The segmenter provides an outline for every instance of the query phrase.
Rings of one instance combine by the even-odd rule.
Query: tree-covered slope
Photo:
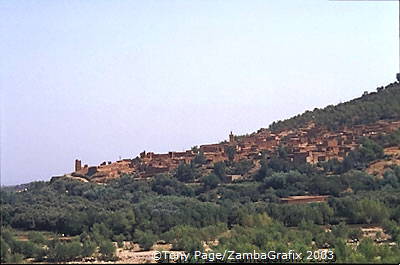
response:
[[[313,121],[320,126],[325,126],[330,129],[335,130],[344,126],[351,126],[361,124],[367,124],[386,119],[400,119],[400,86],[398,83],[394,83],[387,86],[378,88],[377,92],[365,93],[362,97],[343,103],[334,106],[330,105],[322,109],[317,108],[312,111],[307,111],[289,119],[272,123],[269,128],[273,131],[298,128],[309,122]]]
[[[238,161],[228,158],[211,166],[206,164],[204,154],[200,153],[191,163],[179,165],[176,170],[150,178],[139,178],[135,175],[124,175],[101,185],[69,178],[54,178],[49,182],[35,182],[10,188],[0,187],[1,234],[0,239],[0,263],[42,262],[95,261],[115,261],[120,252],[115,249],[114,241],[122,250],[125,243],[137,243],[143,251],[156,250],[160,242],[172,244],[173,249],[190,253],[203,250],[206,245],[214,252],[234,251],[244,253],[268,249],[281,251],[300,250],[318,251],[324,249],[334,250],[336,260],[324,260],[330,262],[349,263],[396,263],[400,254],[400,164],[391,164],[384,168],[377,177],[365,171],[375,161],[395,159],[398,153],[390,154],[384,151],[391,147],[400,147],[400,129],[387,134],[379,134],[372,138],[360,138],[360,145],[349,152],[343,160],[333,159],[315,164],[293,160],[285,146],[279,146],[278,152],[266,153]],[[330,128],[375,122],[384,119],[400,119],[400,85],[394,84],[345,103],[316,110],[271,125],[272,130],[291,129],[304,126],[309,120]],[[308,196],[328,195],[326,202],[295,204],[285,203],[288,196]],[[372,226],[381,231],[371,238],[361,230]],[[246,177],[233,182],[229,177],[238,174]],[[355,241],[359,247],[352,247]],[[302,260],[310,263],[315,260]]]

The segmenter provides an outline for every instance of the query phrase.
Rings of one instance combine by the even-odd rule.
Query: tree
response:
[[[168,175],[161,174],[163,175],[158,175],[152,182],[152,190],[160,194],[165,195],[179,195],[190,196],[190,197],[194,195],[194,193],[193,189],[189,186]]]
[[[81,255],[81,247],[80,242],[76,241],[72,241],[74,242],[69,242],[65,243],[59,242],[55,243],[54,247],[53,248],[49,250],[49,261],[62,262],[70,261],[74,260]]]
[[[201,231],[195,227],[184,225],[180,225],[173,228],[162,236],[169,242],[173,244],[173,249],[182,250],[188,253],[192,253],[195,251],[202,251],[203,249],[202,243],[200,239],[201,235]]]
[[[73,260],[81,256],[81,245],[79,241],[71,241],[73,242],[65,243],[64,245],[64,249],[67,260]]]
[[[212,189],[216,188],[221,181],[215,174],[210,174],[204,177],[203,176],[202,182],[203,182],[206,189]]]
[[[149,250],[153,246],[157,239],[157,236],[153,234],[153,233],[149,231],[146,232],[138,230],[135,233],[134,237],[139,245],[145,250]]]
[[[102,241],[110,239],[112,235],[112,231],[103,223],[97,223],[95,224],[94,224],[91,230],[92,230],[92,238],[98,243],[96,244],[100,244]]]
[[[200,148],[199,150],[198,146],[193,146],[191,149],[191,150],[193,153],[198,154],[200,152]]]
[[[267,161],[265,160],[261,160],[260,163],[261,167],[260,168],[255,175],[254,178],[257,181],[263,181],[265,177],[270,176],[272,175],[273,171],[269,166]]]
[[[119,235],[114,235],[113,237],[113,241],[116,241],[119,248],[122,248],[124,246],[124,242],[125,236],[122,234],[117,234]]]
[[[226,166],[224,162],[218,162],[214,164],[214,167],[213,172],[216,176],[220,178],[220,180],[225,182],[226,180]]]
[[[343,239],[340,238],[335,240],[335,254],[338,262],[343,262],[348,261],[348,259],[351,253],[352,252],[350,248],[346,246],[346,241]]]
[[[22,254],[18,253],[15,253],[11,254],[8,258],[8,259],[7,263],[14,264],[22,264],[23,262],[24,256]]]
[[[3,263],[9,262],[8,260],[11,254],[11,249],[10,247],[5,240],[4,240],[2,236],[0,239],[0,246],[1,254],[0,258],[2,264]]]
[[[233,161],[236,153],[236,149],[235,146],[230,146],[232,145],[225,147],[225,153],[227,156],[229,160],[229,161]]]
[[[283,160],[287,159],[288,155],[288,151],[286,147],[281,145],[281,146],[278,147],[277,157],[281,159],[285,159]]]
[[[253,162],[250,160],[246,159],[242,159],[237,163],[235,164],[234,173],[237,174],[243,175],[249,172],[249,171],[253,166]]]
[[[366,257],[367,260],[372,261],[372,260],[377,254],[377,249],[374,244],[373,240],[369,238],[366,238],[361,241],[359,246],[358,246],[357,250]]]
[[[42,233],[35,231],[30,231],[28,235],[28,239],[34,243],[39,244],[45,244],[47,241],[44,237]]]
[[[336,225],[332,227],[332,234],[337,238],[347,239],[349,232],[349,230],[345,223],[342,222],[338,224],[340,225]]]
[[[25,257],[29,258],[33,258],[40,257],[43,252],[41,246],[38,245],[30,241],[16,241],[15,244],[14,248],[15,252],[20,253]]]
[[[203,152],[199,152],[194,158],[192,161],[194,164],[200,165],[203,165],[207,163],[207,160]]]
[[[83,244],[81,253],[83,257],[91,257],[95,251],[97,246],[96,243],[89,240],[86,240]]]
[[[359,209],[358,216],[360,221],[369,224],[373,223],[380,224],[384,222],[384,221],[388,219],[389,215],[388,209],[381,203],[378,201],[368,199],[364,199],[358,202],[358,204]]]
[[[355,240],[355,239],[359,240],[362,237],[363,233],[361,229],[359,228],[352,228],[354,229],[349,229],[348,237],[351,239]]]
[[[176,171],[175,175],[178,180],[184,182],[192,182],[195,178],[197,174],[196,173],[194,168],[189,164],[184,163],[180,163],[176,170]]]
[[[109,223],[109,225],[113,231],[113,234],[128,234],[133,230],[133,226],[135,223],[135,216],[132,210],[131,209],[129,210],[125,211],[120,211],[114,212],[111,216]]]
[[[114,261],[116,258],[115,254],[116,250],[116,248],[113,243],[109,240],[105,240],[99,244],[99,251],[101,254],[102,259],[106,261]]]

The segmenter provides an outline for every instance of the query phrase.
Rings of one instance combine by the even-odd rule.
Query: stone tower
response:
[[[229,135],[229,142],[231,143],[235,141],[235,137],[232,132],[232,130]]]
[[[76,159],[75,162],[75,172],[81,170],[82,166],[81,165],[81,160]]]

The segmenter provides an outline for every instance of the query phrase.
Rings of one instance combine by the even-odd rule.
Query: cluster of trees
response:
[[[347,194],[357,193],[363,191],[382,190],[400,187],[400,183],[399,166],[393,166],[387,169],[381,178],[377,178],[363,171],[357,170],[352,170],[340,175],[325,175],[316,173],[308,175],[297,170],[291,170],[287,172],[274,172],[269,176],[264,177],[260,182],[259,189],[261,193],[260,195],[272,192],[279,197],[284,197],[296,195],[304,195],[308,194],[321,195],[344,196]]]
[[[274,247],[286,247],[276,242],[262,242],[263,238],[257,238],[256,233],[268,234],[267,240],[274,238],[274,232],[267,229],[275,229],[284,234],[276,234],[277,238],[287,238],[288,242],[309,238],[310,240],[298,243],[311,248],[311,241],[315,241],[318,246],[328,245],[336,248],[335,232],[309,235],[310,231],[303,231],[301,227],[331,226],[336,227],[342,222],[349,224],[381,224],[394,240],[400,240],[400,167],[394,167],[387,171],[382,179],[375,179],[360,171],[350,171],[342,175],[324,176],[308,176],[298,170],[275,171],[261,181],[251,181],[233,184],[223,183],[213,188],[204,189],[204,184],[195,185],[182,183],[172,176],[161,176],[151,181],[136,181],[127,175],[105,186],[64,179],[56,180],[50,183],[42,182],[30,184],[26,192],[1,191],[3,222],[3,226],[21,230],[44,230],[78,237],[68,242],[55,239],[43,243],[42,239],[33,236],[29,243],[12,240],[2,232],[2,259],[9,261],[30,257],[36,260],[57,261],[73,260],[98,254],[102,259],[114,259],[112,241],[121,244],[126,240],[137,242],[144,249],[150,249],[157,241],[162,240],[172,243],[176,249],[182,249],[186,251],[201,250],[202,242],[212,242],[218,234],[230,235],[223,238],[219,247],[234,247],[237,251],[267,245]],[[280,197],[306,191],[339,191],[350,188],[353,192],[339,192],[325,203],[298,205],[280,204]],[[253,231],[255,225],[262,222],[271,224],[271,228],[261,227]],[[346,249],[349,256],[358,255]],[[48,247],[48,251],[43,251],[44,244]],[[349,232],[345,235],[353,235],[358,233]],[[288,232],[297,228],[296,233]],[[340,185],[339,190],[333,185]]]
[[[381,159],[385,158],[384,148],[389,147],[396,146],[400,146],[400,129],[392,133],[384,135],[379,135],[373,139],[365,138],[361,139],[359,147],[352,151],[345,157],[344,161],[340,162],[336,159],[333,159],[326,162],[321,163],[318,165],[324,168],[324,173],[330,173],[341,174],[353,169],[362,170],[368,166],[370,162]]]
[[[324,126],[332,130],[336,130],[344,126],[349,126],[360,124],[366,124],[375,122],[384,119],[400,119],[400,89],[399,84],[392,84],[382,88],[378,88],[376,92],[368,93],[364,93],[362,97],[352,100],[348,102],[339,104],[335,106],[330,105],[322,109],[317,108],[312,111],[308,111],[286,120],[272,123],[269,128],[274,131],[278,131],[288,129],[298,128],[303,126],[313,120],[317,125]]]
[[[242,205],[252,203],[279,203],[281,197],[310,194],[344,197],[362,192],[383,191],[397,191],[400,187],[400,167],[396,166],[387,169],[382,178],[376,178],[361,171],[353,169],[341,174],[326,175],[320,168],[306,164],[297,165],[278,157],[261,161],[261,167],[252,180],[234,184],[226,183],[227,172],[236,170],[237,164],[230,166],[223,162],[217,163],[211,173],[201,177],[201,182],[197,184],[189,184],[182,182],[175,176],[161,175],[150,181],[138,181],[129,176],[125,176],[105,186],[64,179],[55,180],[50,183],[42,182],[31,183],[25,192],[16,193],[5,190],[1,191],[3,223],[19,229],[45,230],[72,235],[76,235],[89,230],[95,223],[104,223],[113,233],[129,240],[133,238],[135,229],[146,231],[150,229],[157,235],[179,224],[187,224],[199,227],[212,224],[217,221],[225,222],[228,218],[231,205]],[[374,143],[360,147],[367,150],[369,145],[375,147]],[[354,151],[369,154],[369,151],[360,151]],[[378,152],[372,154],[375,158]]]
[[[355,150],[351,151],[346,157],[343,162],[341,172],[346,172],[352,169],[359,169],[359,170],[363,169],[367,166],[369,162],[379,159],[382,159],[384,156],[384,152],[383,147],[374,141],[369,139],[363,139],[360,146]]]
[[[177,187],[184,189],[178,182],[190,183],[193,182],[199,182],[203,184],[203,190],[206,191],[216,188],[219,184],[229,182],[227,175],[244,175],[248,173],[253,166],[253,161],[244,158],[243,160],[236,162],[232,160],[214,163],[212,172],[208,172],[201,168],[202,163],[195,162],[187,163],[181,163],[177,168],[173,174],[173,178],[167,175],[158,176],[155,181],[161,185],[159,190],[163,190],[163,195],[167,195],[174,194],[173,190]],[[190,196],[193,191],[189,188],[186,193],[180,195],[185,195]],[[203,156],[200,152],[198,156]],[[172,191],[168,193],[167,189]]]
[[[387,168],[383,175],[383,178],[377,178],[366,173],[365,170],[372,161],[386,158],[383,147],[393,144],[396,139],[400,139],[400,130],[391,134],[380,137],[374,140],[365,138],[361,141],[361,145],[357,148],[349,153],[347,157],[342,161],[335,159],[324,162],[314,165],[293,162],[287,159],[287,154],[283,146],[278,152],[270,157],[260,160],[261,167],[253,176],[253,180],[264,184],[260,186],[260,191],[265,190],[274,191],[278,197],[284,197],[292,195],[301,195],[308,194],[342,196],[344,193],[368,190],[377,190],[387,188],[398,188],[400,184],[399,166],[394,166]]]
[[[233,249],[237,251],[251,251],[265,248],[270,249],[285,250],[290,245],[300,250],[330,247],[336,248],[339,261],[347,262],[354,261],[391,261],[399,252],[398,247],[377,247],[367,240],[362,241],[357,251],[344,245],[345,239],[360,239],[359,230],[349,228],[347,224],[377,224],[382,226],[395,242],[400,242],[400,166],[388,167],[380,179],[370,175],[363,171],[371,161],[384,158],[383,147],[400,145],[400,131],[391,134],[363,140],[361,146],[350,153],[343,162],[333,160],[315,165],[291,162],[283,146],[274,154],[262,154],[260,161],[244,160],[237,162],[232,159],[214,164],[212,169],[202,167],[205,163],[205,156],[200,151],[191,163],[179,165],[175,172],[157,176],[151,180],[135,180],[133,176],[127,175],[103,185],[82,182],[71,179],[55,179],[50,182],[34,182],[26,185],[20,193],[7,188],[0,189],[2,222],[1,245],[1,262],[17,262],[29,257],[37,261],[64,262],[95,256],[105,260],[115,260],[115,241],[121,247],[124,241],[135,241],[144,249],[149,249],[160,240],[171,243],[178,250],[193,251],[202,249],[204,241],[216,249]],[[298,205],[288,205],[280,203],[283,196],[306,195],[331,195],[327,203]],[[374,101],[376,97],[393,97],[398,92],[389,87],[377,93],[368,95],[355,101],[355,106],[364,108],[367,101]],[[48,231],[55,234],[49,238],[45,238],[39,233],[30,233],[29,241],[16,240],[12,235],[11,229],[34,231]],[[231,184],[227,176],[233,174],[250,175],[250,179]],[[58,239],[57,234],[63,234],[74,237],[68,241]],[[255,163],[260,163],[260,169],[254,173],[250,173]],[[234,156],[234,150],[227,149],[228,158]],[[213,246],[214,239],[219,239],[219,246]],[[333,228],[327,233],[321,226]],[[388,98],[388,105],[393,106]]]
[[[281,223],[274,220],[265,214],[257,214],[244,217],[240,224],[232,228],[229,233],[219,237],[220,244],[213,250],[216,252],[224,252],[225,249],[232,249],[238,252],[264,252],[265,250],[286,251],[290,249],[294,250],[298,253],[303,253],[303,258],[308,251],[316,251],[319,249],[327,248],[334,249],[335,255],[333,260],[320,260],[323,262],[351,262],[355,263],[370,262],[375,262],[390,263],[397,262],[400,254],[400,247],[390,247],[386,245],[378,246],[370,239],[362,239],[360,228],[351,228],[344,223],[340,223],[331,227],[330,231],[326,232],[324,228],[308,221],[302,221],[297,228],[288,228]],[[355,239],[361,241],[356,249],[346,244],[347,239]],[[308,260],[304,259],[305,262],[314,262],[317,260]]]
[[[62,240],[55,234],[46,237],[40,232],[29,232],[27,241],[17,240],[13,234],[14,231],[2,226],[1,241],[1,263],[22,263],[23,260],[28,258],[32,259],[36,262],[62,262],[78,260],[95,255],[101,260],[110,261],[116,260],[115,252],[116,248],[112,242],[112,241],[106,239],[96,231],[96,227],[93,228],[93,232],[89,233],[82,233],[80,237],[76,237],[69,240]]]
[[[394,146],[400,146],[400,129],[390,134],[380,135],[379,134],[376,138],[375,136],[375,141],[384,148]]]

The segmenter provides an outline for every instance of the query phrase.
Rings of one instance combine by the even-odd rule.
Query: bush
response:
[[[151,249],[151,248],[157,240],[157,236],[153,234],[153,233],[149,231],[146,232],[138,230],[135,233],[134,238],[135,236],[136,241],[144,250],[148,250]]]
[[[194,164],[198,165],[202,165],[207,163],[207,162],[206,158],[203,152],[199,152],[201,153],[198,153],[192,161]]]
[[[82,249],[81,246],[80,242],[76,241],[72,241],[74,242],[65,243],[64,246],[64,250],[66,254],[67,258],[67,260],[74,260],[78,258],[81,254]]]
[[[33,231],[28,234],[28,239],[34,243],[39,244],[45,244],[47,241],[43,235],[42,233],[35,231]]]
[[[20,253],[26,257],[27,258],[34,258],[39,255],[41,251],[41,247],[34,243],[29,241],[16,241],[15,248],[15,252]]]
[[[214,164],[214,166],[213,173],[218,177],[219,177],[221,181],[226,181],[226,166],[224,162],[218,162]]]
[[[126,237],[122,234],[118,234],[120,235],[115,235],[113,236],[113,240],[117,242],[118,247],[121,248],[123,247],[123,242],[125,238]]]
[[[102,257],[103,260],[108,261],[114,261],[116,260],[115,251],[116,253],[116,248],[113,243],[112,241],[107,240],[102,242],[101,242],[99,246],[99,252],[101,253]]]
[[[175,176],[179,181],[186,182],[191,182],[196,178],[197,174],[196,170],[195,169],[191,164],[181,163],[176,170]]]
[[[5,240],[4,240],[2,236],[0,239],[0,246],[1,254],[0,259],[1,263],[9,262],[8,261],[8,260],[11,254],[11,249],[10,247]]]
[[[96,243],[88,240],[87,240],[83,243],[81,255],[84,257],[88,257],[92,256],[96,249]]]
[[[201,240],[202,234],[201,230],[197,229],[197,228],[185,225],[180,225],[173,228],[162,236],[169,242],[173,244],[173,249],[182,250],[188,253],[192,253],[197,250],[202,252],[203,248]]]
[[[203,182],[206,189],[212,189],[216,188],[221,181],[215,174],[211,174],[204,177],[203,176],[202,182]]]

